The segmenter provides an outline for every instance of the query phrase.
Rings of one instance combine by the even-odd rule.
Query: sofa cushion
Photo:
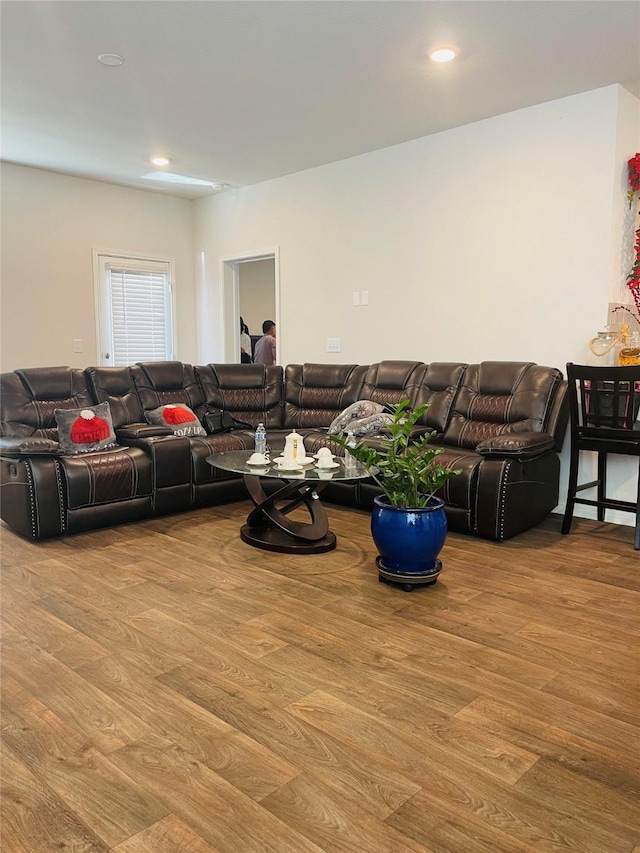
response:
[[[206,435],[206,431],[191,408],[183,404],[171,404],[164,405],[152,410],[145,412],[145,418],[150,424],[168,427],[177,435],[190,436],[195,436]]]
[[[116,442],[110,410],[109,403],[104,402],[95,406],[87,407],[78,410],[68,409],[58,409],[54,411],[58,432],[58,441],[64,452],[73,454],[94,452],[115,446]]]
[[[426,367],[425,363],[415,361],[387,360],[369,366],[366,373],[362,388],[361,399],[367,399],[386,405],[396,405],[408,398],[411,403],[411,408],[415,408],[418,391],[424,375]]]
[[[204,401],[201,388],[196,378],[194,368],[189,364],[173,361],[138,363],[131,368],[131,374],[143,411],[151,410],[170,403],[182,403],[191,408],[199,417],[204,409]]]
[[[89,367],[84,370],[88,386],[97,403],[107,401],[110,407],[113,422],[115,430],[129,425],[144,422],[144,417],[134,385],[129,367]]]
[[[285,370],[284,395],[285,403],[284,426],[299,429],[311,429],[319,427],[327,427],[345,408],[363,397],[361,392],[363,379],[367,370],[366,366],[305,363],[301,365],[288,365]]]
[[[283,419],[282,393],[283,389],[283,368],[277,365],[269,366],[258,364],[209,364],[202,366],[196,366],[194,370],[202,388],[206,410],[220,410],[228,413],[236,420],[250,425],[255,429],[259,423],[263,423],[268,430],[281,428]]]
[[[455,397],[458,389],[464,376],[467,365],[463,363],[449,363],[431,362],[427,367],[416,396],[415,407],[428,403],[428,408],[418,422],[420,426],[425,426],[440,433],[444,432],[449,422]]]
[[[562,380],[562,374],[556,369],[523,362],[485,362],[468,366],[455,399],[449,424],[443,438],[443,443],[472,449],[495,436],[523,432],[546,432],[554,399]]]
[[[131,500],[138,498],[151,496],[153,479],[151,459],[140,449],[116,447],[102,452],[60,457],[55,461],[61,471],[60,490],[64,496],[62,509],[75,509]]]
[[[49,368],[31,368],[2,374],[0,381],[0,419],[2,423],[2,436],[38,437],[57,441],[58,437],[55,415],[55,409],[72,409],[77,413],[79,409],[93,406],[94,401],[90,395],[83,372],[69,367],[53,367]]]

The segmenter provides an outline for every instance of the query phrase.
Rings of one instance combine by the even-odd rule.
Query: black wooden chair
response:
[[[575,504],[596,506],[598,521],[604,521],[606,508],[634,512],[636,517],[634,548],[640,551],[640,464],[638,480],[638,495],[636,503],[606,497],[607,475],[607,453],[640,457],[640,424],[637,420],[640,407],[640,366],[614,367],[593,367],[568,363],[567,369],[571,449],[567,502],[561,533],[567,535],[570,531]],[[597,480],[578,485],[578,471],[581,451],[597,452]],[[597,500],[575,497],[578,492],[597,486]]]

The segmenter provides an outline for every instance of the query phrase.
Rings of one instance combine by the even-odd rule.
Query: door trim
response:
[[[268,249],[238,254],[220,259],[220,279],[222,283],[220,290],[220,312],[223,337],[222,348],[224,356],[224,363],[234,363],[238,360],[237,355],[240,351],[239,326],[238,319],[240,315],[239,284],[239,266],[243,263],[254,261],[274,259],[274,284],[275,320],[276,326],[280,330],[280,278],[279,269],[280,253],[279,246]],[[276,359],[280,364],[280,332],[276,338]]]

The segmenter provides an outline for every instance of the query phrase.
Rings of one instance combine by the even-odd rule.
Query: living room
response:
[[[291,172],[237,186],[199,197],[168,194],[110,181],[7,157],[2,163],[2,370],[59,365],[82,368],[100,363],[94,306],[93,248],[173,258],[175,266],[175,352],[177,358],[192,365],[224,362],[228,332],[220,306],[226,302],[223,260],[271,253],[277,254],[278,360],[281,365],[309,362],[365,365],[385,358],[477,362],[485,360],[530,361],[563,369],[568,361],[587,362],[590,358],[588,342],[608,321],[609,305],[628,302],[625,279],[630,257],[635,211],[628,206],[626,162],[640,147],[640,90],[630,91],[627,77],[610,79],[582,89],[569,81],[565,95],[552,90],[547,98],[475,117],[459,125],[454,121],[438,130],[357,153],[343,153],[335,146],[336,155],[313,166],[292,168]],[[508,801],[518,814],[509,832],[496,829],[498,821],[470,816],[457,800],[456,815],[465,813],[465,827],[458,836],[446,813],[447,793],[422,801],[416,788],[428,789],[425,774],[403,780],[402,803],[416,795],[414,815],[409,808],[395,822],[398,834],[380,835],[378,848],[371,839],[367,815],[385,813],[378,801],[363,799],[350,817],[366,839],[359,848],[355,837],[327,837],[318,829],[323,819],[316,815],[310,828],[288,816],[297,811],[295,805],[308,789],[302,786],[277,803],[275,783],[257,790],[238,781],[242,773],[243,738],[221,726],[219,742],[236,744],[229,766],[238,761],[237,770],[224,773],[252,804],[264,798],[283,824],[297,827],[297,835],[284,834],[282,843],[221,835],[192,815],[190,828],[200,836],[201,848],[247,852],[324,849],[431,850],[458,853],[468,850],[592,850],[596,853],[632,853],[633,812],[628,805],[629,787],[616,781],[631,771],[620,758],[625,737],[629,750],[638,730],[632,726],[628,665],[620,648],[637,643],[637,628],[633,626],[633,604],[638,598],[632,570],[637,559],[631,544],[630,518],[623,513],[607,515],[615,524],[597,525],[594,513],[584,509],[575,535],[560,539],[558,515],[522,542],[518,537],[507,548],[461,536],[452,537],[447,580],[447,560],[438,591],[423,590],[414,598],[386,599],[390,592],[367,566],[373,559],[367,529],[368,519],[354,510],[332,510],[332,524],[339,530],[344,549],[321,559],[334,561],[330,574],[319,560],[294,566],[245,548],[233,535],[246,508],[231,505],[177,516],[36,545],[19,541],[3,532],[3,549],[12,579],[6,604],[10,650],[15,653],[7,688],[9,709],[22,708],[30,719],[43,719],[45,689],[35,676],[20,681],[16,674],[28,670],[25,636],[57,668],[60,659],[76,678],[75,668],[94,684],[93,701],[108,693],[115,703],[115,687],[96,662],[109,655],[117,662],[133,652],[116,641],[112,648],[97,616],[106,609],[129,608],[123,624],[145,647],[130,671],[142,677],[141,668],[155,660],[154,677],[144,678],[149,690],[164,691],[172,666],[184,665],[189,607],[200,629],[213,614],[233,634],[234,654],[222,637],[223,647],[233,662],[243,633],[254,657],[300,646],[290,637],[274,592],[279,589],[290,609],[297,600],[310,620],[341,612],[337,634],[346,637],[348,614],[355,624],[368,625],[367,608],[382,619],[380,629],[364,628],[368,651],[374,659],[376,643],[391,644],[387,659],[405,655],[410,644],[413,656],[437,639],[437,630],[452,635],[457,667],[467,654],[486,672],[501,666],[504,675],[511,654],[514,672],[521,660],[524,674],[514,680],[527,681],[527,696],[555,679],[550,648],[557,642],[564,678],[572,666],[583,669],[563,694],[592,709],[575,727],[577,739],[594,767],[609,750],[617,752],[609,778],[579,778],[576,742],[567,747],[572,769],[559,781],[567,816],[574,808],[583,827],[559,838],[562,816],[555,813],[547,824],[530,803],[543,800],[541,776],[529,791],[532,801]],[[81,815],[81,824],[97,834],[93,849],[154,850],[190,849],[168,840],[147,848],[143,839],[126,843],[146,826],[167,821],[167,811],[189,825],[190,806],[186,802],[167,805],[159,788],[150,782],[131,748],[127,760],[109,762],[109,773],[129,784],[131,780],[153,792],[153,807],[140,809],[147,823],[138,817],[123,821],[117,833],[105,826],[67,778],[65,785],[46,772],[46,760],[36,769],[30,760],[26,774],[34,774],[37,803],[50,803],[45,794],[52,790]],[[505,736],[506,723],[488,722],[490,699],[484,697],[485,707],[474,706],[466,713],[487,740],[482,742],[498,749],[500,736],[511,743],[510,761],[524,772],[545,734]],[[151,734],[151,714],[138,716],[121,696],[128,732],[121,742],[96,740],[95,729],[84,719],[78,730],[102,756]],[[323,643],[321,622],[298,656],[291,652],[286,671],[293,682],[296,667],[316,665],[334,691],[338,690],[328,664],[307,648],[307,643]],[[610,485],[621,499],[635,499],[636,479],[626,460],[611,460]],[[527,639],[507,652],[496,651],[497,640],[482,622],[483,603],[491,601],[495,606],[488,618],[498,635],[522,633]],[[612,823],[587,816],[581,803],[595,804],[599,795],[611,797],[619,811]],[[46,850],[47,834],[27,842],[13,819],[8,823],[15,837],[6,839],[6,850]],[[550,596],[557,623],[542,642],[535,634],[536,617],[545,607],[545,596]],[[545,583],[563,581],[534,600],[538,546],[546,554]],[[287,749],[271,760],[274,779],[294,779],[291,763],[294,751]],[[583,604],[580,640],[569,629],[567,646],[562,645],[561,623]],[[445,672],[445,659],[451,652],[444,643],[437,648],[438,690],[451,683],[453,669]],[[485,599],[466,612],[460,607],[477,596],[470,564],[485,569],[481,585]],[[454,706],[461,720],[470,674],[458,684],[459,696],[438,709],[447,715]],[[202,598],[215,586],[237,620],[234,626],[225,622],[223,609]],[[620,43],[633,27],[607,33],[607,53],[629,55]],[[352,802],[353,785],[348,781],[333,787],[323,775],[315,792],[333,790]],[[404,697],[415,671],[428,678],[428,669],[412,659],[397,695]],[[613,675],[608,697],[603,663],[588,664],[589,650],[600,655],[599,642]],[[365,702],[366,684],[358,686],[358,726],[375,713]],[[133,87],[132,62],[127,55],[121,68],[100,69],[110,73],[129,73],[117,87]],[[18,762],[13,774],[27,790],[15,735],[10,740],[9,755]],[[577,30],[584,7],[633,7],[637,21],[637,3],[575,4]],[[149,551],[166,549],[167,559],[177,567],[174,574],[150,560]],[[198,715],[204,701],[192,699],[186,717],[194,727],[205,723]],[[151,626],[151,618],[138,616],[146,612],[143,591],[164,616]],[[264,598],[251,601],[251,583],[265,584],[266,572],[272,585]],[[301,700],[306,694],[301,680],[299,692],[283,690],[276,704]],[[459,83],[440,76],[441,100],[452,97]],[[436,801],[442,806],[431,826],[421,822],[420,805],[428,812]],[[404,620],[417,623],[416,633],[409,638],[393,616],[402,609]],[[280,139],[295,140],[304,130],[291,123],[280,128]],[[560,703],[546,738],[560,742]],[[606,731],[595,749],[585,743],[600,723]],[[256,821],[256,809],[238,810],[238,823]],[[221,639],[205,627],[196,642],[213,644]],[[226,788],[220,800],[193,800],[223,810],[229,792]],[[250,772],[258,779],[257,765],[267,758],[256,746]],[[564,447],[560,495],[564,500],[568,448]],[[164,646],[158,624],[177,640],[172,649]],[[361,123],[355,97],[353,113],[341,117],[342,122]],[[353,292],[368,291],[368,305],[354,305]],[[340,352],[326,352],[327,338],[340,339]],[[423,629],[430,619],[446,620],[448,611],[452,621],[442,621],[426,635]],[[511,785],[518,773],[501,775],[499,789]],[[65,712],[63,697],[47,706],[59,715]],[[348,664],[346,640],[329,640],[343,650],[345,671]],[[121,44],[103,44],[102,49],[126,52],[126,40]],[[261,158],[261,136],[253,135],[255,158]],[[96,598],[82,617],[82,595]],[[327,795],[327,803],[339,814],[338,798]],[[153,585],[148,577],[155,568],[163,583]],[[555,759],[562,766],[562,754],[553,760],[547,745],[546,770]],[[331,4],[334,14],[357,4]],[[323,708],[318,696],[318,714],[331,718],[331,709]],[[392,112],[383,118],[390,127],[400,120]],[[244,578],[229,572],[229,560],[240,568]],[[73,701],[65,713],[85,715]],[[596,616],[598,598],[603,601],[602,623]],[[196,749],[213,751],[214,734],[209,745],[199,743]],[[216,517],[215,534],[207,528],[212,512]],[[172,586],[176,594],[172,602],[162,592]],[[299,707],[298,716],[306,715],[306,726],[313,714]],[[269,621],[264,616],[271,608],[280,614]],[[489,691],[503,688],[491,676]],[[612,640],[607,645],[605,626],[611,624]],[[190,583],[199,595],[189,597],[186,588]],[[162,134],[150,135],[149,143],[163,140]],[[515,708],[512,692],[504,707]],[[576,801],[566,793],[576,784]],[[637,77],[637,54],[630,50]],[[245,731],[265,748],[265,740]],[[74,341],[81,341],[81,352],[74,352]],[[162,665],[156,657],[164,652],[168,656]],[[563,593],[572,606],[563,610]],[[605,564],[612,574],[602,581]],[[300,779],[314,773],[306,766]],[[55,144],[44,127],[42,137]],[[613,707],[610,718],[605,714],[609,701]],[[399,770],[390,764],[389,779]],[[187,152],[167,152],[186,159]],[[429,724],[437,727],[435,710]],[[568,4],[546,3],[549,9]],[[353,601],[345,590],[352,584]],[[339,700],[347,702],[345,686]],[[275,825],[266,823],[267,837]],[[535,830],[522,829],[528,820]],[[123,593],[130,583],[135,593]],[[370,742],[362,754],[372,754]],[[519,4],[531,11],[536,4]],[[476,635],[468,626],[475,619]],[[29,692],[38,697],[29,705]],[[539,642],[546,651],[532,649]],[[395,810],[389,807],[382,822]],[[540,64],[550,61],[538,54]],[[223,773],[221,760],[215,773]],[[398,716],[387,709],[391,720]],[[153,644],[160,650],[154,658]]]

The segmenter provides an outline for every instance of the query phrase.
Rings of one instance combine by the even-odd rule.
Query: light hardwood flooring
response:
[[[239,541],[238,530],[251,505],[238,503],[37,544],[28,543],[2,528],[2,852],[156,853],[640,853],[638,699],[640,555],[632,549],[632,528],[575,519],[572,535],[561,537],[558,516],[502,545],[451,533],[442,554],[443,570],[438,584],[409,592],[378,582],[367,513],[328,506],[332,528],[339,538],[337,551],[319,556],[286,556],[253,549]]]

